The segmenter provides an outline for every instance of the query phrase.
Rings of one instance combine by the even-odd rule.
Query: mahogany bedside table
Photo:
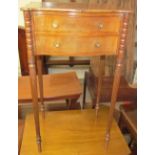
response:
[[[106,127],[105,136],[106,143],[109,143],[110,137],[110,131],[112,124],[113,120],[113,116],[117,95],[119,84],[125,45],[126,38],[128,25],[128,20],[130,9],[124,9],[115,5],[111,8],[106,7],[109,5],[92,4],[84,3],[57,3],[46,2],[42,3],[31,3],[27,6],[22,9],[24,13],[26,35],[27,39],[28,60],[30,76],[32,97],[33,101],[33,109],[35,126],[37,142],[39,151],[42,151],[41,142],[41,138],[39,118],[38,101],[37,86],[36,73],[35,58],[45,55],[56,56],[100,56],[101,60],[105,55],[115,55],[117,58],[116,67],[113,85],[111,100],[111,105],[107,119],[107,123]],[[99,100],[101,88],[102,81],[100,77],[97,90],[96,111],[96,117],[98,117],[99,105]],[[99,69],[101,66],[99,63]],[[54,119],[58,120],[58,117]]]

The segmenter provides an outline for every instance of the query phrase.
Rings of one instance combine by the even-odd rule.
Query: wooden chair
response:
[[[79,109],[81,105],[77,104],[78,97],[79,98],[82,91],[80,82],[77,77],[75,72],[69,72],[67,73],[55,74],[47,75],[43,75],[43,84],[42,88],[39,89],[39,81],[37,81],[37,84],[38,92],[40,91],[42,92],[41,96],[39,92],[38,97],[42,104],[42,111],[44,111],[44,101],[64,100],[66,100],[66,101],[68,108],[74,109],[77,108]],[[25,103],[32,102],[31,87],[29,83],[30,82],[29,77],[30,76],[23,76],[18,78],[18,102],[23,104]]]
[[[33,108],[35,124],[37,141],[38,146],[38,150],[41,151],[41,140],[39,120],[38,100],[37,85],[36,68],[35,59],[36,57],[38,66],[41,66],[41,56],[45,55],[58,56],[102,56],[99,58],[103,59],[105,55],[113,55],[117,56],[116,68],[115,73],[112,94],[111,101],[111,105],[108,119],[106,135],[106,141],[108,142],[110,138],[110,132],[115,104],[116,102],[118,89],[120,81],[120,77],[124,52],[128,23],[128,17],[130,10],[124,10],[120,9],[119,11],[107,10],[105,9],[105,5],[70,4],[56,3],[53,4],[48,2],[49,3],[43,3],[31,4],[26,7],[22,9],[24,13],[26,35],[27,39],[28,59],[30,76],[31,90],[33,102]],[[97,89],[96,108],[96,114],[98,114],[100,93],[101,89],[102,80],[100,77]],[[43,79],[40,67],[38,69],[38,79],[40,87],[40,97],[43,93],[42,89],[43,85]],[[102,68],[101,64],[99,64],[99,68]],[[43,97],[42,95],[41,102],[42,102]]]

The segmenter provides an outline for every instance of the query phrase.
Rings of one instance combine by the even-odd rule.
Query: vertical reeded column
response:
[[[109,113],[107,126],[106,137],[105,136],[107,143],[110,139],[110,131],[112,124],[114,111],[115,109],[115,105],[117,100],[117,96],[120,82],[121,72],[123,64],[124,53],[125,49],[125,45],[127,32],[128,24],[128,14],[124,14],[123,16],[121,29],[119,42],[119,46],[117,55],[116,66],[114,77],[114,79],[112,91],[111,102],[110,109]]]
[[[96,107],[95,105],[96,112],[96,116],[97,116],[99,108],[99,104],[101,95],[101,89],[103,88],[102,84],[103,86],[103,75],[104,69],[102,68],[106,66],[104,64],[105,60],[104,62],[105,56],[101,56],[100,58],[98,68],[99,66],[98,73],[98,78],[97,87],[97,91],[96,95],[97,93],[96,100]]]
[[[32,104],[33,108],[34,118],[36,133],[36,138],[39,152],[41,152],[41,139],[40,132],[39,115],[38,99],[37,90],[37,85],[36,72],[35,59],[33,50],[33,46],[32,31],[31,18],[31,14],[29,10],[27,10],[25,11],[24,12],[25,26],[26,38],[27,46],[28,58],[28,62],[30,78],[31,89],[32,99]]]

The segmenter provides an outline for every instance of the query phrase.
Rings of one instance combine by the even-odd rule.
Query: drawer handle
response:
[[[58,42],[57,42],[53,45],[57,48],[61,47],[60,46],[60,43]]]
[[[52,23],[52,27],[54,28],[58,28],[59,27],[58,23]]]
[[[101,44],[97,42],[96,44],[95,42],[95,47],[98,48],[102,47],[101,46]]]
[[[99,29],[102,29],[103,28],[103,24],[101,23],[99,23],[98,26]]]

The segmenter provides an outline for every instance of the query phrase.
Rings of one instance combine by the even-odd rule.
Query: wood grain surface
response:
[[[69,98],[78,98],[82,92],[82,88],[80,82],[77,77],[75,72],[69,72],[67,73],[61,73],[57,74],[43,75],[44,93],[44,98],[45,100],[49,100]],[[19,77],[18,82],[18,98],[19,102],[23,102],[32,101],[31,89],[30,85],[29,81],[30,82],[29,76],[22,76],[24,77]],[[39,87],[37,87],[38,89],[39,92]],[[38,96],[39,98],[41,97],[39,96]],[[37,83],[38,85],[38,82]]]
[[[35,128],[32,114],[28,115],[26,119],[22,146],[21,149],[21,155],[129,155],[130,151],[117,125],[114,119],[113,122],[111,132],[111,140],[108,146],[105,146],[105,139],[104,139],[107,121],[108,113],[108,109],[104,108],[99,110],[98,117],[96,118],[95,110],[89,109],[91,110],[75,110],[56,112],[47,112],[44,119],[40,116],[40,123],[42,138],[42,152],[40,153],[38,152],[36,143],[35,138]]]
[[[75,3],[32,3],[23,9],[25,21],[28,53],[28,57],[30,74],[31,84],[31,88],[33,103],[34,116],[36,128],[36,135],[38,147],[38,151],[41,152],[42,149],[41,144],[40,128],[39,124],[38,105],[37,82],[36,75],[35,56],[41,55],[62,56],[93,56],[116,55],[117,57],[116,68],[114,78],[113,89],[112,87],[111,105],[108,119],[106,139],[109,143],[110,135],[110,131],[112,123],[113,116],[120,80],[121,71],[123,63],[122,62],[124,57],[126,37],[127,33],[128,21],[128,16],[131,11],[126,8],[121,9],[122,3],[113,10],[113,6],[116,6],[110,2],[113,1],[109,1],[112,6],[107,9],[106,6],[107,3],[103,4],[93,4]],[[78,24],[77,20],[82,21],[85,16],[87,23],[82,29],[82,25],[77,26]],[[60,26],[60,34],[58,31],[54,36],[55,30],[52,28],[56,29]],[[109,25],[110,30],[105,27],[105,31],[102,32],[101,29],[104,29],[104,25]],[[97,87],[99,88],[97,95],[97,98],[100,98],[100,92],[101,87]],[[115,32],[111,32],[111,23],[113,23]],[[51,23],[51,29],[49,33],[45,32],[47,31],[46,27],[48,28]],[[56,22],[50,21],[54,19],[55,15],[59,20]],[[40,19],[46,23],[42,24],[39,19],[34,20],[41,15]],[[61,23],[65,20],[67,21],[62,27]],[[116,17],[116,21],[113,21],[111,17]],[[97,26],[93,19],[97,18]],[[40,25],[37,30],[35,25]],[[44,30],[43,32],[40,32],[40,28]],[[63,88],[62,92],[68,90]],[[63,16],[64,17],[59,17],[59,13]],[[53,94],[58,91],[54,90]],[[118,35],[116,32],[119,32]],[[107,21],[107,17],[109,18]]]

